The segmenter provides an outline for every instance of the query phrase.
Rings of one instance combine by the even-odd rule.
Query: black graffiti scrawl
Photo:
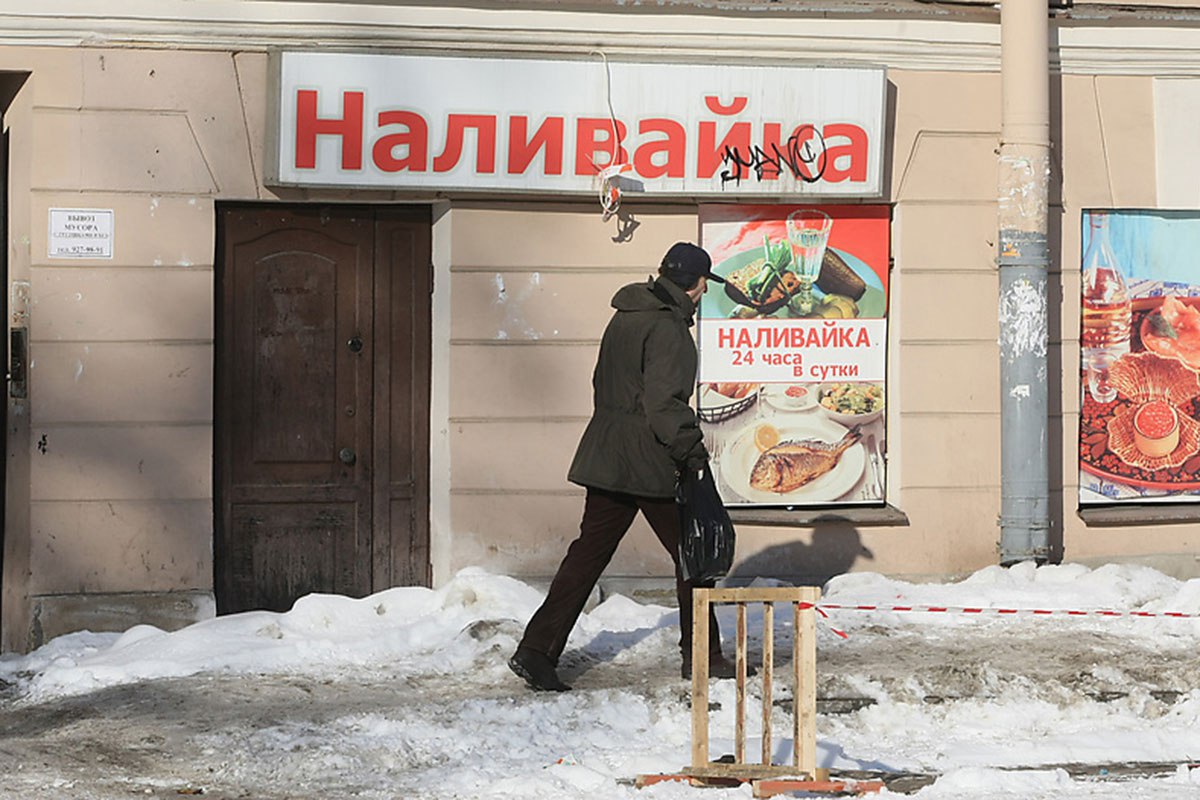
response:
[[[722,158],[723,168],[720,175],[723,187],[730,182],[737,184],[753,175],[758,181],[776,179],[786,171],[796,178],[809,183],[815,183],[823,177],[828,163],[827,149],[824,135],[811,124],[798,127],[782,148],[775,142],[770,143],[770,152],[755,144],[744,154],[736,147],[726,145]]]

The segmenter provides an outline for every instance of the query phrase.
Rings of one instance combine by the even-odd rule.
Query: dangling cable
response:
[[[601,169],[593,162],[593,166],[598,169],[600,182],[599,199],[605,222],[619,209],[621,192],[615,178],[621,173],[631,171],[631,165],[619,161],[620,146],[617,121],[612,101],[611,73],[605,52],[598,50],[594,50],[590,53],[599,55],[603,61],[606,77],[606,97],[612,125],[612,153],[609,165]]]

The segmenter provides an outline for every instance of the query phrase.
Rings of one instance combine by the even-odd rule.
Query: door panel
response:
[[[327,592],[361,596],[372,591],[373,496],[372,363],[366,349],[350,345],[373,338],[374,221],[370,211],[324,207],[320,211],[255,207],[224,210],[222,216],[222,287],[218,351],[216,484],[219,488],[215,561],[218,609],[222,613],[257,608],[285,610],[303,593]]]
[[[347,530],[357,532],[357,515],[354,503],[251,503],[233,505],[233,551],[231,561],[240,567],[234,574],[236,596],[243,598],[246,608],[269,608],[286,611],[296,598],[313,591],[337,591],[336,587],[347,587],[343,593],[353,594],[359,566],[355,551],[357,536],[347,535]]]
[[[369,245],[342,242],[332,236],[285,229],[232,249],[237,269],[233,340],[234,437],[251,445],[235,449],[234,484],[281,484],[318,480],[332,485],[366,478],[345,469],[335,456],[345,446],[368,452],[370,363],[344,345],[354,336],[370,336],[369,294],[362,299],[358,272],[371,269]],[[363,235],[349,224],[341,235]],[[365,404],[366,414],[359,415],[356,408]]]
[[[392,268],[376,270],[376,315],[378,356],[376,362],[376,442],[378,457],[375,503],[377,518],[376,530],[384,534],[377,541],[375,551],[376,574],[388,574],[391,585],[429,585],[428,479],[430,355],[430,226],[427,219],[413,217],[412,212],[397,210],[381,214],[376,223],[377,262]]]
[[[252,304],[245,331],[257,344],[256,351],[242,354],[249,357],[252,420],[248,420],[252,442],[250,464],[322,463],[337,448],[339,416],[327,413],[337,407],[335,348],[336,332],[337,262],[308,253],[292,252],[251,260],[254,265],[250,273]],[[268,247],[283,234],[273,234],[260,243]]]

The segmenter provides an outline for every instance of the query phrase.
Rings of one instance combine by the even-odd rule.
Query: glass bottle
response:
[[[1109,372],[1113,363],[1130,350],[1131,306],[1129,292],[1109,240],[1109,215],[1105,212],[1092,212],[1088,215],[1090,240],[1082,262],[1082,322],[1080,343],[1088,390],[1095,401],[1105,404],[1115,399],[1116,391],[1109,381]]]

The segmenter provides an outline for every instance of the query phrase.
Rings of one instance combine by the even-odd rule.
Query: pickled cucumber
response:
[[[856,302],[852,299],[844,295],[834,294],[827,294],[823,301],[823,305],[832,305],[838,307],[842,312],[842,318],[856,318],[859,314],[859,309]]]

